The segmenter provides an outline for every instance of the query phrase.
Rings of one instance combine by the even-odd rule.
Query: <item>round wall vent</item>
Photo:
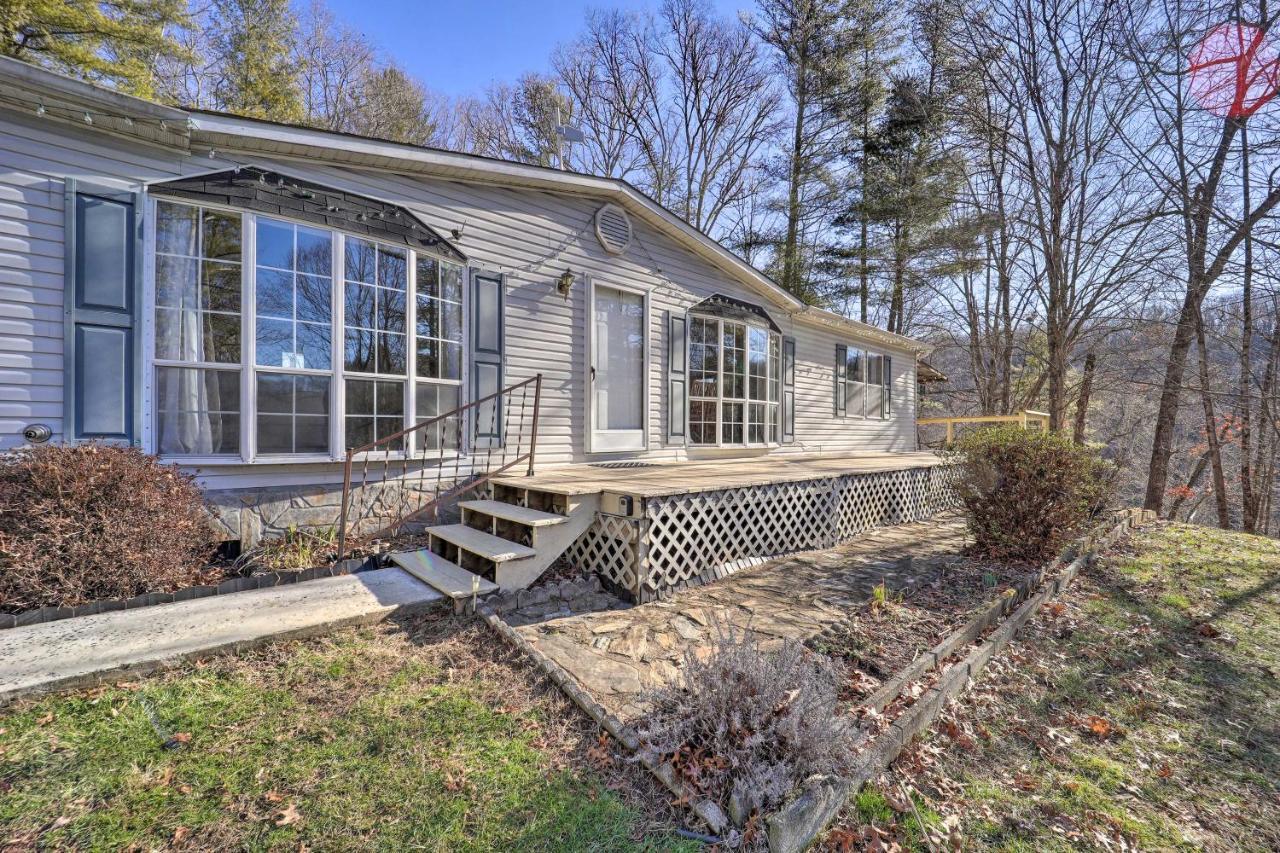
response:
[[[606,204],[598,210],[595,219],[596,235],[603,248],[611,254],[621,254],[629,247],[633,234],[631,221],[625,211],[615,204]]]

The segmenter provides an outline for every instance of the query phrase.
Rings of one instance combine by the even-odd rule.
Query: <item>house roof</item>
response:
[[[924,383],[940,383],[948,381],[948,377],[930,363],[921,359],[917,361],[917,381]]]
[[[533,189],[611,200],[743,285],[771,301],[796,318],[827,327],[844,330],[860,338],[919,353],[928,350],[928,345],[799,301],[768,276],[625,181],[463,153],[200,110],[183,110],[164,106],[0,56],[0,105],[41,114],[67,123],[88,123],[101,131],[191,151],[202,146],[221,151],[300,156],[339,165],[386,169],[463,181]]]

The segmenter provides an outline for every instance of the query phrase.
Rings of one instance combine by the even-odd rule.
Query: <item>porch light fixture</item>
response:
[[[568,268],[558,277],[557,284],[557,291],[563,296],[567,298],[571,290],[576,279],[575,274]]]

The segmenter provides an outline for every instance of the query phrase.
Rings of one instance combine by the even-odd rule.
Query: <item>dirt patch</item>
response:
[[[806,644],[813,650],[842,661],[848,669],[850,678],[844,698],[852,702],[864,698],[962,625],[980,609],[1031,574],[1029,567],[968,558],[957,555],[937,561],[926,581],[909,591],[898,595],[886,586],[874,590],[870,598],[846,618],[830,626]]]

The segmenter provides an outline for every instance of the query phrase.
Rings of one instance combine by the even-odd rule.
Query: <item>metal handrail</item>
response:
[[[337,559],[342,560],[345,554],[352,485],[353,464],[356,457],[385,448],[387,455],[384,461],[384,478],[390,466],[390,445],[400,442],[415,433],[424,432],[437,425],[441,425],[437,474],[437,489],[432,499],[425,505],[399,519],[397,525],[421,516],[429,510],[436,511],[442,501],[460,492],[473,490],[491,479],[527,460],[527,476],[533,476],[539,423],[542,374],[538,373],[533,377],[507,387],[384,437],[346,451],[343,473],[343,485]],[[458,485],[459,467],[456,460],[462,456],[462,426],[464,413],[496,400],[492,413],[491,427],[496,428],[497,411],[501,406],[505,416],[509,416],[509,408],[501,405],[501,398],[525,388],[525,394],[531,384],[534,394],[529,450],[494,469],[489,469],[462,485]],[[456,419],[457,441],[453,486],[442,493],[439,489],[445,446],[444,424],[451,418]],[[402,459],[407,465],[411,457],[407,450]],[[486,463],[490,460],[493,448],[490,444]],[[368,460],[366,456],[364,469],[367,476]],[[504,440],[509,426],[504,423]],[[521,432],[524,415],[522,405],[521,414]]]

